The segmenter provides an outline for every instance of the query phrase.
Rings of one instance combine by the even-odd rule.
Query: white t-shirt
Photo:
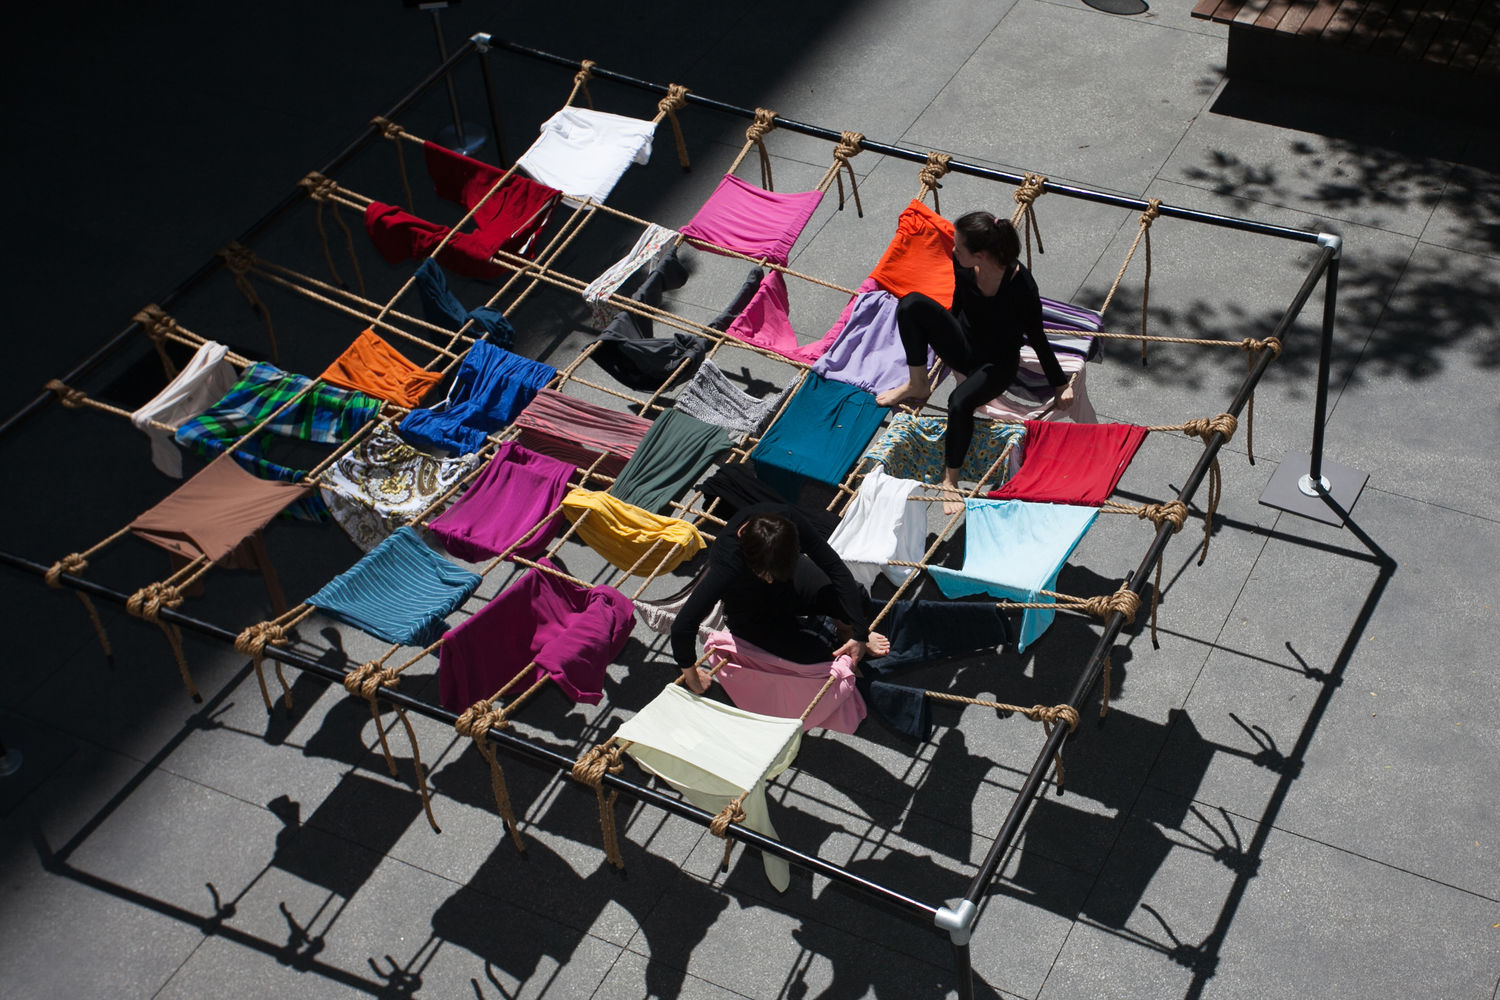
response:
[[[603,203],[632,161],[644,165],[650,159],[656,123],[583,108],[565,107],[542,124],[539,139],[517,160],[517,166],[538,182],[562,191],[569,201],[575,203],[589,197]]]

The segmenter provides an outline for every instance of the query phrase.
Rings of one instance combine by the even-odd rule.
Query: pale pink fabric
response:
[[[724,631],[711,633],[705,640],[705,650],[715,662],[723,661],[714,677],[738,707],[760,714],[784,718],[799,718],[832,674],[836,680],[803,722],[804,731],[820,726],[843,733],[853,733],[866,714],[866,705],[856,686],[852,658],[842,656],[830,662],[799,664],[777,657]]]

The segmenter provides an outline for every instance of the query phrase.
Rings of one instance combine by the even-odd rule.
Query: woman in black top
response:
[[[1044,335],[1039,290],[1028,270],[1019,263],[1020,240],[1012,223],[975,211],[956,220],[954,250],[955,294],[949,310],[925,294],[914,292],[903,297],[897,307],[897,322],[910,373],[908,383],[878,395],[878,404],[891,407],[909,399],[924,400],[931,392],[926,367],[927,352],[930,347],[943,362],[967,378],[950,393],[943,485],[957,492],[959,471],[972,441],[975,409],[1007,390],[1017,375],[1023,339],[1033,347],[1049,383],[1058,388],[1057,407],[1064,410],[1073,403],[1073,390]],[[945,503],[945,512],[956,513],[962,506],[957,500]]]
[[[709,550],[705,574],[677,616],[671,630],[672,652],[689,689],[701,694],[707,687],[708,672],[695,667],[699,626],[721,599],[728,629],[733,634],[774,655],[799,663],[816,663],[850,654],[857,663],[867,652],[882,656],[890,647],[883,637],[870,631],[865,596],[837,554],[802,512],[787,504],[766,503],[747,506],[730,519]],[[837,648],[803,623],[802,616],[825,615],[851,627],[851,637]]]

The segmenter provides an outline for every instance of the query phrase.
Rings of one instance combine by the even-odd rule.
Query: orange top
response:
[[[951,307],[955,289],[952,254],[954,245],[954,225],[920,200],[913,200],[900,215],[895,235],[870,277],[898,298],[912,292],[922,292],[945,307]]]
[[[409,408],[418,407],[422,398],[442,376],[440,372],[423,370],[415,365],[370,329],[365,329],[349,346],[320,376],[323,381],[339,387],[355,390]]]

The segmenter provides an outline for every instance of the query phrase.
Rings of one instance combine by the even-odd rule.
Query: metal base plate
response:
[[[1339,527],[1343,526],[1340,518],[1320,497],[1307,495],[1300,487],[1300,481],[1309,474],[1310,456],[1304,453],[1290,452],[1284,457],[1260,498],[1261,504]],[[1345,512],[1351,512],[1368,479],[1368,474],[1325,458],[1321,464],[1322,477],[1329,485],[1329,493]]]

